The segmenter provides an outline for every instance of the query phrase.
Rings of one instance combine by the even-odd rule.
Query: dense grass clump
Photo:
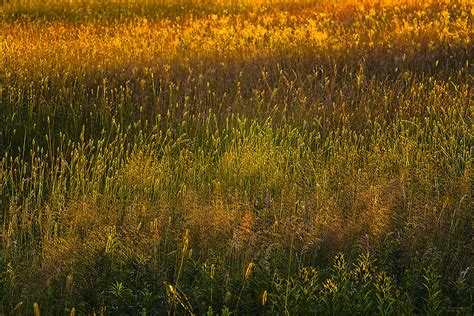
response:
[[[0,315],[29,314],[204,314],[211,315],[252,314],[326,315],[357,314],[451,314],[472,315],[473,311],[473,119],[473,4],[469,1],[349,1],[286,0],[270,1],[184,0],[76,1],[2,0],[0,12]]]

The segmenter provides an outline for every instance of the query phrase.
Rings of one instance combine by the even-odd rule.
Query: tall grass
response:
[[[12,0],[0,4],[0,294],[0,314],[62,313],[131,314],[193,313],[202,314],[413,314],[472,313],[472,222],[473,6],[469,1],[380,2],[262,1],[73,1],[45,2]]]

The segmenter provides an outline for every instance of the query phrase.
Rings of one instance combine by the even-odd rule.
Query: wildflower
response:
[[[338,287],[336,283],[331,279],[328,279],[323,285],[324,288],[330,293],[336,293],[338,291]]]
[[[263,294],[262,295],[262,305],[266,305],[267,300],[268,296],[268,294],[267,290],[264,290]]]
[[[340,254],[337,254],[334,260],[334,269],[337,271],[341,272],[345,270],[346,266],[345,259],[344,260],[344,256],[342,253],[338,253]]]
[[[247,267],[245,274],[245,279],[248,280],[251,276],[252,273],[255,266],[256,265],[252,262],[250,262]]]
[[[210,271],[210,276],[212,280],[214,280],[216,271],[215,264],[211,264]]]
[[[39,306],[36,302],[33,304],[34,316],[40,316],[40,313]]]

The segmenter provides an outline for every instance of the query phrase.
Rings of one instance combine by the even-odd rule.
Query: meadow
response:
[[[474,106],[474,4],[469,0],[337,0],[0,0],[0,315],[369,315],[472,315],[474,302],[473,122]]]

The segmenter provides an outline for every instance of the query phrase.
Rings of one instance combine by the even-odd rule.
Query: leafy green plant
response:
[[[108,288],[104,294],[104,295],[108,301],[107,304],[110,308],[112,313],[124,313],[129,307],[132,302],[133,298],[133,291],[125,286],[124,286],[122,282],[117,281]]]

